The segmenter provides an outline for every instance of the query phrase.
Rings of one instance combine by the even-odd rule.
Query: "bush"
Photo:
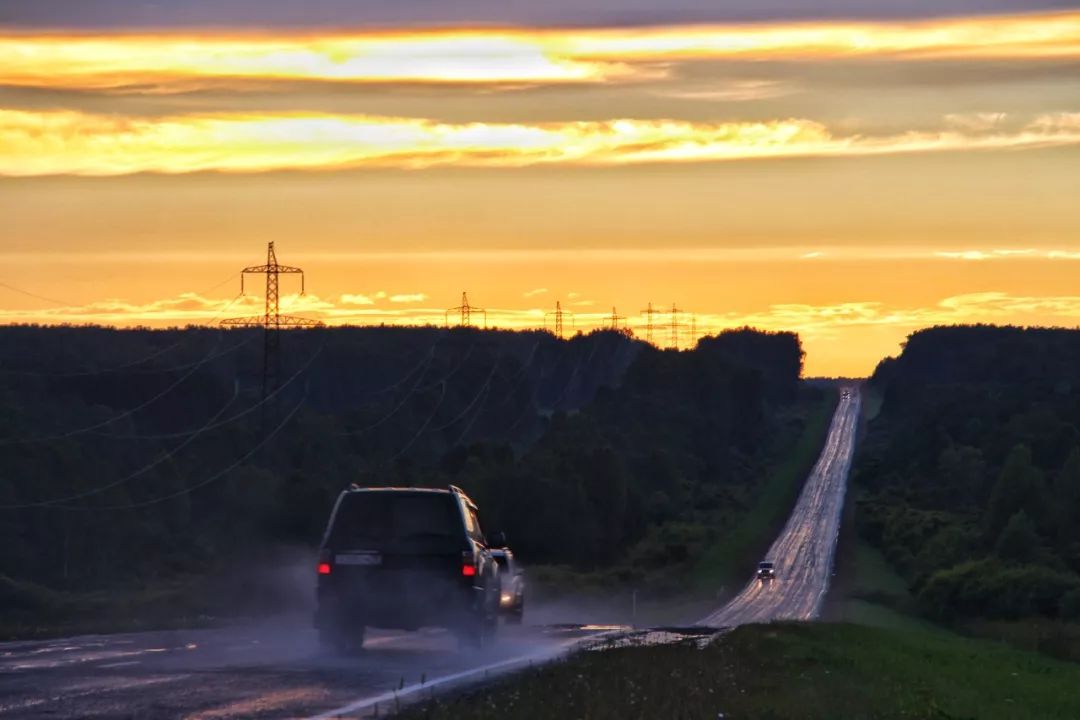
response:
[[[1080,590],[1080,577],[1041,566],[1031,565],[1005,565],[995,559],[968,562],[933,574],[918,595],[919,602],[928,613],[937,618],[948,619],[959,616],[1011,619],[1034,615],[1057,616],[1061,610],[1064,596]]]

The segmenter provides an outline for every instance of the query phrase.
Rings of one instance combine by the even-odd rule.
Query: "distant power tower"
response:
[[[677,308],[673,302],[670,313],[670,341],[672,349],[679,350],[679,333],[680,329],[685,327],[685,324],[678,321],[679,314],[684,312]]]
[[[689,344],[692,346],[695,346],[697,341],[697,334],[696,315],[691,313],[690,326],[690,340]]]
[[[449,317],[451,313],[455,314],[460,313],[460,327],[468,327],[472,326],[472,313],[479,313],[483,315],[484,319],[484,327],[486,330],[487,320],[486,310],[469,304],[466,292],[462,291],[461,305],[447,309],[445,313],[445,322],[447,327],[450,327]]]
[[[280,330],[284,327],[322,327],[324,323],[303,318],[281,314],[279,310],[279,274],[299,274],[301,278],[301,294],[305,293],[303,269],[278,264],[273,242],[268,242],[267,261],[265,265],[245,267],[241,273],[241,294],[244,294],[244,278],[246,274],[266,274],[265,307],[264,316],[223,319],[220,324],[225,326],[246,327],[262,327],[264,331],[264,343],[262,385],[262,391],[264,399],[276,390],[280,374]]]
[[[557,301],[555,310],[545,314],[545,329],[548,329],[548,318],[553,318],[553,333],[560,338],[564,338],[564,322],[566,317],[570,318],[573,328],[573,313],[569,311],[564,311],[561,307],[561,302]]]
[[[617,314],[616,308],[613,305],[611,314],[607,319],[608,329],[618,332],[626,332],[625,322],[626,318]]]
[[[654,309],[653,305],[650,301],[646,309],[641,311],[646,317],[646,341],[653,344],[654,322],[654,317],[659,314],[663,314],[662,311]]]

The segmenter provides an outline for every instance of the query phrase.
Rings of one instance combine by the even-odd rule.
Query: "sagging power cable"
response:
[[[0,446],[19,444],[32,444],[55,441],[86,434],[124,419],[148,407],[177,388],[208,362],[237,350],[251,342],[256,336],[252,335],[227,349],[220,352],[211,351],[185,373],[159,393],[142,403],[107,419],[90,425],[55,434],[32,437],[18,437],[0,438]],[[217,343],[220,344],[220,336]]]

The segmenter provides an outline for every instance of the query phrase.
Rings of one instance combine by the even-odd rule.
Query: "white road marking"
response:
[[[115,668],[128,666],[137,665],[141,664],[141,661],[135,660],[130,661],[117,662],[98,665],[97,667],[102,668]]]
[[[600,633],[589,637],[569,640],[536,652],[510,658],[431,679],[422,684],[418,683],[405,686],[401,689],[384,692],[377,695],[363,697],[340,707],[309,717],[308,720],[328,720],[348,714],[370,710],[379,705],[384,705],[424,691],[442,687],[469,680],[494,672],[504,673],[530,663],[544,663],[549,662],[567,653],[577,645],[590,640],[594,640],[610,633]]]

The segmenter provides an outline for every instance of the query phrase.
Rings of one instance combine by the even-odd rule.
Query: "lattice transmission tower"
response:
[[[672,349],[679,350],[679,335],[680,329],[684,328],[686,324],[678,321],[679,314],[685,312],[678,309],[673,302],[670,312],[670,341]]]
[[[445,313],[445,322],[447,327],[451,326],[449,319],[451,313],[457,314],[460,313],[460,327],[472,327],[472,314],[477,313],[482,314],[484,319],[484,327],[486,330],[487,324],[487,313],[485,309],[470,305],[467,297],[467,293],[463,291],[461,297],[461,305],[447,309]]]
[[[628,329],[625,324],[626,318],[617,314],[616,307],[613,305],[611,315],[606,318],[607,324],[607,329],[618,332],[627,333]]]
[[[564,322],[566,317],[570,317],[572,328],[573,326],[573,313],[569,311],[564,311],[561,307],[561,301],[557,301],[555,310],[545,314],[545,329],[548,329],[548,318],[553,318],[553,333],[560,339],[564,337]]]
[[[318,327],[325,326],[323,322],[287,315],[281,315],[279,308],[279,275],[284,274],[299,274],[301,281],[301,295],[306,293],[303,270],[299,268],[279,264],[276,258],[274,242],[268,242],[267,261],[265,265],[245,267],[241,272],[241,296],[245,290],[244,278],[248,274],[264,274],[266,279],[264,315],[225,319],[221,321],[221,325],[239,327],[262,327],[264,331],[263,366],[262,371],[262,391],[264,399],[276,390],[280,375],[280,332],[283,327]]]
[[[660,310],[654,309],[653,304],[649,302],[646,309],[641,311],[642,314],[646,315],[646,341],[650,343],[654,343],[654,316],[664,313]]]

